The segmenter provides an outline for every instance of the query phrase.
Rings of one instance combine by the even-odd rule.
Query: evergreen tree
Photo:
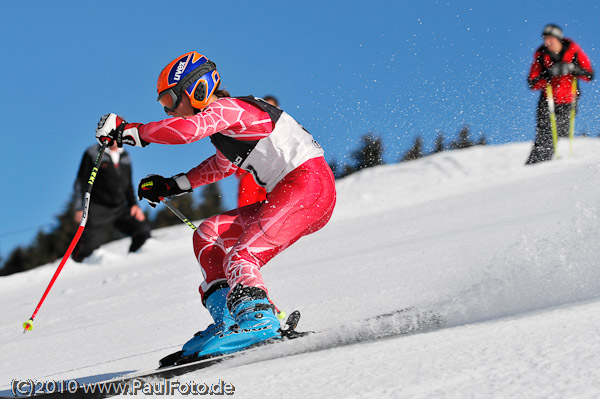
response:
[[[67,250],[77,231],[78,225],[74,220],[74,212],[75,206],[74,199],[72,198],[67,204],[63,212],[56,216],[56,223],[49,233],[39,232],[33,247],[37,249],[38,257],[35,261],[35,266],[41,265],[63,257]]]
[[[354,165],[344,164],[342,170],[335,175],[336,179],[345,177],[361,169],[384,164],[383,157],[383,141],[381,137],[377,137],[374,133],[370,132],[370,133],[363,135],[360,140],[362,144],[360,148],[352,152],[351,156],[354,161]],[[336,171],[338,170],[336,165]]]
[[[413,145],[402,157],[400,161],[400,162],[404,162],[417,159],[422,157],[424,156],[423,151],[423,139],[419,136],[417,136]]]
[[[358,170],[350,165],[346,164],[345,163],[343,170],[340,172],[339,177],[340,178],[346,177],[347,176],[357,171]]]
[[[195,220],[204,219],[223,212],[222,203],[222,196],[219,187],[217,183],[213,183],[206,186],[204,188],[201,195],[203,200],[198,209],[199,212],[196,215]]]
[[[445,151],[446,149],[445,143],[445,139],[443,133],[440,132],[437,136],[434,143],[434,147],[431,153],[432,154],[434,154]]]
[[[62,213],[56,216],[57,222],[55,226],[47,233],[40,229],[37,234],[32,244],[24,248],[19,247],[12,251],[4,264],[4,267],[0,270],[0,274],[5,275],[31,269],[44,264],[52,262],[64,255],[76,232],[77,226],[73,219],[74,209],[74,203],[72,198]]]
[[[27,254],[26,250],[20,247],[18,247],[12,251],[3,266],[0,270],[0,276],[4,276],[19,272],[27,270],[23,266],[30,263],[27,258]]]
[[[470,140],[470,131],[468,126],[464,126],[460,131],[458,135],[458,138],[450,143],[450,149],[462,149],[470,147],[475,145],[475,143]]]
[[[362,146],[351,154],[356,164],[355,170],[358,170],[370,167],[384,164],[383,157],[384,148],[382,139],[371,132],[362,136],[361,140]]]
[[[476,145],[487,145],[487,139],[483,133],[480,136],[479,140],[477,141]]]
[[[335,179],[337,179],[339,174],[338,165],[337,166],[337,162],[335,159],[328,163],[328,164],[330,168],[331,169]]]

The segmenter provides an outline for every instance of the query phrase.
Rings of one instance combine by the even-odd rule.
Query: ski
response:
[[[281,329],[283,339],[274,339],[234,353],[201,359],[181,356],[181,351],[162,358],[158,369],[128,375],[79,387],[75,393],[62,392],[27,395],[35,397],[56,398],[68,396],[72,398],[103,398],[118,395],[130,395],[134,392],[140,393],[141,387],[154,381],[163,380],[165,384],[170,384],[169,379],[181,376],[232,359],[253,353],[260,353],[259,359],[252,357],[247,361],[251,363],[353,345],[365,342],[427,332],[447,327],[444,318],[437,310],[409,307],[346,323],[342,325],[319,331],[308,331],[300,332],[295,329],[301,314],[297,311],[292,312]],[[306,341],[297,345],[289,346],[280,352],[274,344],[295,339],[306,336]]]
[[[158,362],[160,368],[119,377],[109,380],[74,387],[70,383],[54,392],[47,392],[38,394],[34,393],[27,396],[46,398],[61,398],[67,396],[71,398],[104,398],[119,395],[130,395],[141,392],[144,383],[153,380],[161,379],[166,380],[205,368],[242,355],[253,349],[278,343],[302,337],[312,333],[308,331],[296,331],[296,327],[300,319],[300,312],[296,310],[290,314],[281,329],[282,338],[269,340],[233,353],[202,358],[191,356],[186,357],[179,351],[165,357]]]

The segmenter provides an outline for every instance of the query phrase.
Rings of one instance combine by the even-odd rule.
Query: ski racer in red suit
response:
[[[106,114],[100,120],[96,133],[97,139],[144,147],[148,143],[171,144],[185,144],[208,138],[216,148],[215,154],[187,172],[170,177],[151,175],[141,180],[137,195],[155,205],[165,198],[189,192],[197,187],[215,182],[232,174],[239,168],[251,172],[258,184],[268,190],[267,200],[213,216],[202,222],[193,236],[193,245],[204,279],[199,288],[203,303],[215,321],[207,329],[198,333],[183,346],[183,357],[199,357],[234,352],[267,340],[281,338],[280,325],[268,296],[260,270],[268,261],[303,236],[321,229],[330,219],[336,200],[334,177],[323,156],[323,150],[308,132],[286,112],[252,96],[232,98],[226,92],[218,90],[220,79],[215,64],[199,53],[192,51],[177,58],[167,65],[159,75],[157,86],[160,103],[172,118],[146,124],[128,123],[115,114]]]
[[[536,50],[527,80],[529,87],[534,90],[541,90],[537,111],[537,125],[535,143],[526,164],[531,164],[552,159],[554,150],[549,109],[547,99],[547,84],[551,85],[555,107],[555,111],[558,137],[568,136],[571,108],[576,106],[577,97],[581,94],[573,95],[572,84],[573,80],[580,79],[588,82],[593,79],[594,73],[590,60],[581,48],[573,40],[565,38],[561,28],[553,24],[548,24],[542,33],[544,44]]]

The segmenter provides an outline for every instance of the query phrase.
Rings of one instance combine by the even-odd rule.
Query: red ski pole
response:
[[[76,233],[67,250],[60,263],[51,280],[41,298],[30,319],[23,323],[24,330],[23,333],[33,329],[33,321],[44,301],[73,250],[80,238],[87,222],[87,218],[89,209],[89,205],[91,197],[91,192],[98,170],[98,166],[102,159],[109,140],[105,140],[102,145],[99,153],[95,161],[87,186],[83,201],[83,211],[82,218]]]

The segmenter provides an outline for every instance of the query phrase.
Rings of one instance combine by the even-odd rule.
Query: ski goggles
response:
[[[184,77],[174,86],[160,93],[157,100],[163,107],[166,113],[174,111],[178,107],[181,102],[183,92],[190,86],[206,74],[216,70],[216,64],[210,61],[207,61],[200,66],[194,71]],[[206,85],[202,81],[200,84]],[[201,91],[206,93],[206,90]]]
[[[163,106],[164,110],[166,113],[174,111],[179,105],[181,101],[181,96],[176,93],[175,88],[171,88],[166,90],[161,93],[158,99],[159,103]]]

